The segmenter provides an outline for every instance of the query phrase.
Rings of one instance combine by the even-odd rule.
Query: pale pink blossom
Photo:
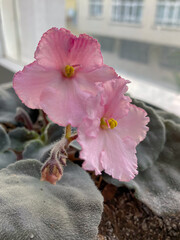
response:
[[[86,34],[82,34],[77,37],[67,30],[63,28],[60,29],[52,28],[43,35],[39,43],[35,53],[35,61],[29,65],[25,66],[23,70],[15,74],[13,82],[14,89],[21,100],[29,107],[43,109],[48,115],[51,120],[63,126],[70,124],[73,126],[77,126],[81,121],[85,113],[85,105],[83,104],[85,100],[89,95],[97,93],[95,82],[104,82],[117,76],[114,70],[106,65],[103,64],[103,60],[100,49],[100,44],[94,39]]]
[[[106,82],[100,86],[100,94],[95,97],[96,100],[90,98],[89,102],[93,101],[94,105],[94,111],[92,111],[92,104],[90,102],[91,110],[79,127],[78,132],[78,138],[77,140],[80,144],[82,148],[80,155],[81,158],[84,159],[83,168],[87,170],[93,171],[97,174],[101,174],[102,171],[104,171],[113,177],[121,181],[129,181],[134,178],[137,173],[137,166],[136,147],[138,143],[144,139],[148,130],[147,124],[150,118],[146,117],[147,113],[142,109],[130,103],[130,98],[124,95],[127,90],[127,81],[119,77],[118,79]]]

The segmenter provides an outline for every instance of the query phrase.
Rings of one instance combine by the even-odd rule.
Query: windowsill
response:
[[[180,31],[180,27],[170,26],[163,25],[159,25],[157,24],[156,26],[156,24],[152,26],[153,31],[154,30],[163,31],[174,31],[172,32],[176,31],[179,32]]]
[[[122,22],[112,21],[112,19],[109,23],[109,25],[119,26],[133,28],[142,28],[143,27],[142,23],[134,23]]]
[[[168,112],[173,113],[178,116],[180,116],[180,109],[179,105],[180,101],[180,93],[168,89],[162,86],[151,83],[138,78],[138,79],[132,76],[121,73],[123,72],[120,73],[117,71],[119,75],[126,79],[130,80],[132,82],[127,86],[129,87],[128,92],[131,96],[138,99],[146,102],[150,104],[158,107]]]
[[[104,17],[102,16],[96,17],[98,16],[88,16],[87,19],[90,20],[96,20],[100,21],[104,19]]]
[[[19,71],[22,70],[23,66],[23,65],[18,64],[11,60],[6,58],[0,58],[0,65],[10,71],[14,73]]]
[[[5,90],[12,87],[12,82],[10,82],[6,83],[0,84],[0,89],[4,89]]]

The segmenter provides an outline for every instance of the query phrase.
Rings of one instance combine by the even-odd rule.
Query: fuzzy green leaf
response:
[[[145,140],[140,143],[137,147],[138,169],[139,171],[143,171],[152,166],[157,159],[164,146],[165,140],[165,128],[163,123],[161,119],[151,107],[149,107],[145,104],[144,103],[137,100],[133,100],[133,103],[137,106],[143,108],[147,113],[150,120],[149,125],[148,123],[149,130],[145,139]]]
[[[9,136],[11,140],[11,147],[12,149],[17,151],[19,152],[23,151],[24,148],[28,141],[39,138],[39,135],[34,131],[30,131],[23,127],[19,127],[9,132]]]
[[[54,123],[49,123],[47,127],[46,128],[45,133],[47,137],[47,143],[52,143],[56,141],[61,139],[61,138],[64,133],[64,127],[62,127]]]
[[[0,152],[3,152],[9,149],[11,144],[9,137],[4,128],[0,125]]]
[[[15,93],[13,88],[11,88],[4,90],[5,89],[0,89],[0,123],[8,123],[17,124],[15,120],[16,110],[17,107],[21,107],[25,110],[27,111],[30,116],[32,121],[35,122],[37,119],[39,112],[38,114],[38,110],[33,110],[26,107],[20,100]]]
[[[103,200],[102,196],[86,172],[78,166],[70,162],[66,166],[62,180],[55,185],[52,185],[48,182],[40,182],[40,169],[42,165],[38,160],[21,160],[0,171],[0,201],[2,203],[0,210],[0,239],[7,240],[31,239],[38,240],[51,240],[60,239],[67,240],[71,239],[82,240],[93,240],[96,238],[103,208]]]
[[[48,159],[49,153],[50,151],[53,145],[54,144],[51,144],[45,145],[42,141],[38,140],[33,140],[29,142],[28,143],[25,147],[24,151],[23,152],[23,159],[34,158],[39,160],[43,162]]]
[[[0,169],[7,167],[8,165],[15,162],[16,160],[16,156],[14,152],[10,150],[4,152],[0,152]]]
[[[15,153],[10,150],[9,149],[11,145],[11,143],[10,139],[8,135],[2,126],[0,124],[0,169],[4,168],[10,164],[11,163],[12,163],[16,161],[16,157]]]
[[[176,123],[180,124],[180,118],[174,114],[167,112],[163,110],[156,110],[156,113],[164,120],[171,120],[175,122]]]
[[[26,145],[23,152],[23,158],[25,159],[30,158],[34,158],[39,160],[42,162],[44,162],[48,158],[50,150],[55,142],[56,141],[60,140],[62,136],[64,133],[64,127],[62,127],[58,125],[53,123],[49,123],[44,131],[44,134],[43,134],[45,141],[42,141],[38,139],[30,141]]]

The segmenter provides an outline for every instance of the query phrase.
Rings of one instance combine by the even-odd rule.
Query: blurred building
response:
[[[76,25],[76,12],[77,14],[76,10],[77,8],[76,4],[76,0],[66,0],[65,3],[66,19],[66,27],[74,28],[72,27]]]
[[[106,63],[114,67],[123,74],[127,74],[128,73],[144,80],[149,80],[176,89],[180,87],[180,0],[82,0],[77,0],[78,24],[77,25],[79,32],[87,32],[95,37],[100,41],[104,57]]]

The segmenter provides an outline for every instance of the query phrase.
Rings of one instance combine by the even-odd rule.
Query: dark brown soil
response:
[[[133,193],[124,188],[117,189],[112,185],[107,184],[102,191],[102,193],[105,197],[104,210],[99,228],[99,240],[144,240],[180,240],[180,213],[174,216],[170,216],[162,217],[156,215],[146,206],[135,198]],[[114,191],[114,196],[112,195]]]

